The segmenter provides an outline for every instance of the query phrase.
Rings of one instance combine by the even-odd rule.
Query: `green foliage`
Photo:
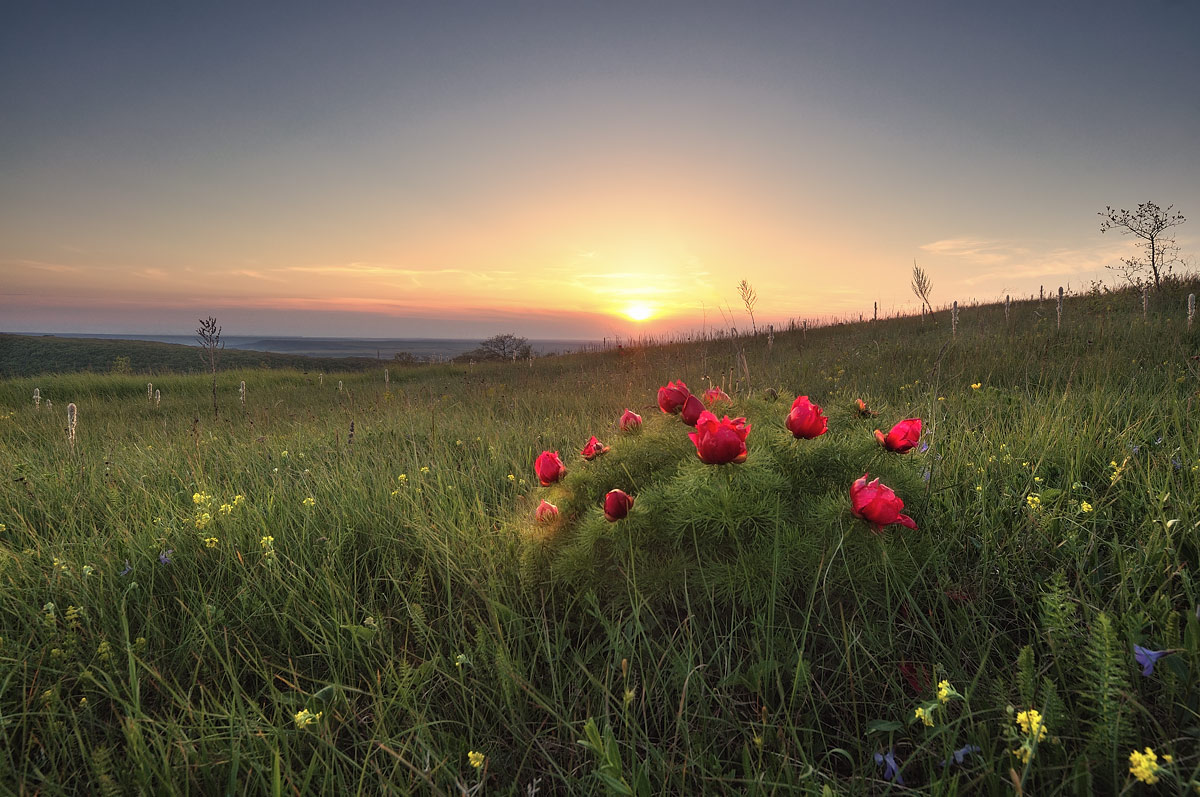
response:
[[[1012,795],[1012,770],[1028,795],[1133,792],[1128,752],[1149,746],[1175,761],[1160,777],[1164,793],[1190,789],[1200,754],[1194,729],[1200,706],[1200,591],[1197,587],[1200,469],[1195,332],[1188,336],[1181,310],[1194,285],[1155,297],[1163,312],[1142,323],[1140,297],[1114,292],[1109,313],[1088,317],[1069,299],[1061,332],[1030,302],[1015,302],[1006,328],[1002,307],[962,308],[957,338],[919,318],[840,326],[742,342],[757,392],[724,385],[753,424],[744,465],[705,466],[696,459],[680,420],[657,412],[654,389],[675,377],[702,391],[706,375],[742,371],[729,340],[540,359],[527,363],[394,369],[387,387],[378,372],[327,376],[226,364],[217,385],[228,412],[213,423],[206,376],[156,374],[162,404],[146,400],[146,377],[106,373],[116,355],[147,366],[133,349],[96,357],[96,372],[0,380],[0,780],[14,793],[522,793],[603,795],[614,783],[650,794],[878,794],[889,788],[873,755],[891,750],[917,793]],[[866,470],[896,490],[921,528],[874,534],[849,514],[847,487]],[[781,425],[792,396],[806,393],[830,415],[830,433],[814,441],[795,441]],[[923,417],[929,450],[898,456],[881,452],[870,433],[911,416]],[[1037,709],[1050,729],[1026,766],[1013,755],[1015,712]],[[561,450],[570,475],[555,488],[538,488],[530,465],[541,449]],[[616,524],[601,518],[602,494],[617,486],[635,496],[634,512]],[[1175,651],[1142,677],[1131,643]],[[561,506],[559,530],[534,525],[533,509],[544,496]],[[615,421],[627,406],[647,419],[641,435],[620,435]],[[589,464],[577,454],[592,433],[613,449]],[[80,408],[74,446],[64,433],[67,402]],[[944,677],[964,698],[938,704],[936,688]],[[851,404],[861,396],[880,416],[860,419]],[[913,712],[931,703],[936,724],[927,727]],[[246,409],[235,403],[240,381],[248,382]]]
[[[1105,612],[1100,612],[1093,621],[1084,665],[1085,685],[1082,695],[1088,710],[1089,750],[1098,760],[1104,762],[1110,769],[1097,772],[1102,782],[1114,782],[1121,768],[1121,759],[1126,758],[1130,734],[1129,721],[1125,718],[1129,710],[1125,704],[1130,688],[1127,673],[1129,669],[1129,653],[1125,646],[1119,645],[1116,631],[1110,618]]]

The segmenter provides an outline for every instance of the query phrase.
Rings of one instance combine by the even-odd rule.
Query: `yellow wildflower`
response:
[[[315,499],[311,496],[306,498],[301,502],[305,506],[311,507],[315,505]]]
[[[428,466],[422,466],[420,470],[422,474],[423,473],[428,473],[430,470]]]
[[[949,701],[950,697],[953,693],[953,689],[948,680],[943,680],[939,682],[937,689],[937,697],[940,703],[946,704]]]
[[[1160,769],[1157,763],[1157,756],[1151,747],[1146,747],[1144,754],[1135,750],[1131,752],[1129,757],[1130,763],[1129,772],[1138,780],[1148,785],[1154,785],[1159,781],[1158,773]]]
[[[919,707],[915,709],[915,718],[922,720],[925,726],[931,727],[935,724],[933,718],[930,712],[923,707]]]
[[[1029,709],[1031,710],[1018,712],[1016,717],[1016,721],[1025,735],[1039,742],[1045,738],[1047,731],[1042,717],[1038,711],[1034,709]]]
[[[295,723],[298,728],[304,728],[319,721],[324,712],[318,712],[314,714],[307,709],[303,709],[294,715],[294,719]]]
[[[198,529],[203,529],[211,522],[212,518],[211,514],[207,512],[203,512],[194,519],[195,527]]]
[[[209,537],[204,539],[204,543],[206,547],[211,549],[216,548],[219,543],[219,539],[215,537]]]
[[[468,752],[468,761],[470,765],[476,769],[480,769],[483,765],[485,760],[485,754],[473,750]]]
[[[223,504],[219,507],[218,511],[222,514],[228,515],[232,513],[234,507],[230,504]]]
[[[1080,505],[1080,510],[1085,513],[1089,513],[1093,511],[1093,506],[1086,501],[1082,501]]]
[[[1032,509],[1036,510],[1040,508],[1041,501],[1039,496],[1035,495],[1029,495],[1026,499],[1028,506]]]
[[[407,474],[405,473],[401,473],[397,478],[398,481],[402,482],[406,482],[407,480]]]
[[[283,450],[280,454],[281,458],[285,458],[285,459],[289,456],[289,452],[287,450]]]
[[[982,387],[982,383],[981,382],[977,382],[970,385],[971,389],[973,390],[977,390],[981,388]]]
[[[273,546],[274,538],[273,536],[263,536],[260,540],[260,546],[264,548],[269,548]]]
[[[211,502],[211,495],[205,492],[198,492],[193,494],[192,498],[194,505],[206,505]]]

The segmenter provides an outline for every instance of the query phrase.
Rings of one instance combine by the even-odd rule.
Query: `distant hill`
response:
[[[126,368],[132,373],[149,374],[202,372],[198,346],[134,340],[0,334],[0,378],[13,378],[43,374],[88,371],[106,373]],[[220,363],[222,368],[285,368],[312,371],[361,371],[383,367],[392,361],[361,357],[314,357],[236,349],[224,349]]]

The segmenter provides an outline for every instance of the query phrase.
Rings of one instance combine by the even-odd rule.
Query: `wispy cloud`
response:
[[[1000,241],[965,237],[940,240],[922,245],[921,249],[935,255],[953,257],[973,263],[988,265],[1005,262],[1015,255],[1027,254],[1028,250]]]
[[[0,264],[10,266],[39,270],[56,273],[79,273],[85,270],[82,267],[64,264],[33,260],[18,259],[14,260],[6,260],[0,261]]]
[[[959,281],[963,285],[971,286],[990,281],[1010,281],[1060,276],[1065,277],[1098,273],[1131,253],[1132,241],[1107,241],[1103,244],[1087,247],[1049,247],[1003,240],[961,237],[939,240],[919,247],[932,255],[954,259],[990,268],[984,271],[963,276]]]

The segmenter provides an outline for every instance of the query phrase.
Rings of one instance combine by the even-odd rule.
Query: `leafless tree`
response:
[[[1169,275],[1179,250],[1169,229],[1186,222],[1182,213],[1172,213],[1173,205],[1168,205],[1165,209],[1152,202],[1138,204],[1136,210],[1115,209],[1110,206],[1097,214],[1103,217],[1099,230],[1103,233],[1112,228],[1141,239],[1137,245],[1144,250],[1145,257],[1122,258],[1123,265],[1108,267],[1120,272],[1132,285],[1140,284],[1149,269],[1156,291],[1161,285],[1161,279]]]
[[[212,395],[214,418],[218,417],[217,388],[216,379],[217,367],[224,345],[221,341],[221,329],[214,316],[199,320],[200,325],[196,331],[196,337],[201,349],[200,353],[201,359],[211,370],[212,378]]]

